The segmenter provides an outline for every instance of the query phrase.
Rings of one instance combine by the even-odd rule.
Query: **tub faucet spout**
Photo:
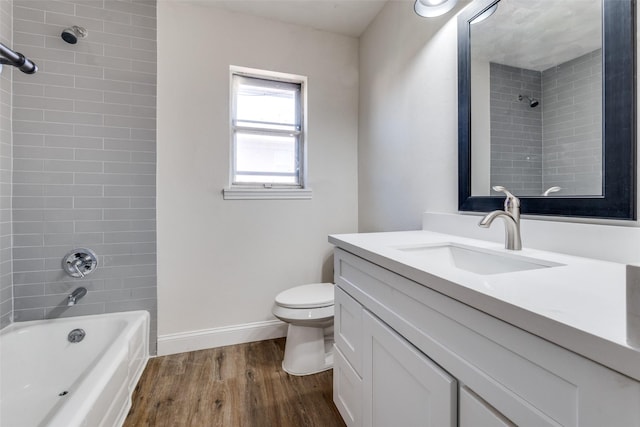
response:
[[[87,293],[87,289],[84,287],[77,287],[72,293],[68,295],[68,306],[72,306],[76,304],[78,300],[85,296]]]
[[[520,202],[518,198],[512,194],[502,186],[494,186],[493,190],[504,192],[507,196],[504,205],[504,210],[498,210],[490,212],[479,222],[478,226],[485,228],[489,228],[493,221],[499,217],[503,219],[505,224],[505,248],[509,250],[521,250],[522,246],[520,230]]]

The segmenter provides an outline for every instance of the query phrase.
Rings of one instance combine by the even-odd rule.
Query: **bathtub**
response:
[[[131,405],[131,395],[148,359],[149,313],[145,311],[136,311],[50,320],[13,323],[0,332],[0,427],[73,427],[77,426],[96,427],[101,426],[108,427],[121,426]],[[82,341],[72,344],[68,339],[68,333],[77,328],[84,330],[86,334]]]

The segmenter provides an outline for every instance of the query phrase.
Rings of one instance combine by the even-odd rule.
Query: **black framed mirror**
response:
[[[458,16],[459,211],[485,212],[502,208],[504,197],[489,190],[495,185],[505,186],[520,198],[522,214],[636,220],[636,131],[635,0],[595,0],[595,15],[580,17],[581,10],[587,10],[587,0],[476,0]],[[580,24],[580,19],[594,21],[599,27],[580,34],[587,26]],[[545,24],[551,16],[558,27],[555,32]],[[572,57],[562,57],[562,50],[573,53]],[[566,33],[575,40],[561,41]],[[555,1],[562,9],[549,7]],[[590,88],[591,93],[584,93],[581,88]],[[540,39],[539,47],[530,43]],[[568,78],[568,69],[575,75]]]

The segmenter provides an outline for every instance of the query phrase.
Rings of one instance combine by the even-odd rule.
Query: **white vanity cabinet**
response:
[[[348,426],[471,426],[475,427],[512,426],[640,426],[640,383],[632,379],[430,289],[428,285],[415,282],[337,247],[335,251],[336,311],[335,322],[336,352],[334,372],[334,401]]]
[[[457,381],[448,374],[416,348],[339,289],[336,289],[336,304],[336,352],[334,360],[334,400],[348,426],[414,426],[455,427],[457,417]]]
[[[482,399],[465,386],[460,386],[459,393],[459,427],[515,427],[515,425],[507,419],[494,408],[489,405]]]
[[[448,374],[393,330],[366,311],[363,324],[364,328],[363,379],[362,412],[363,425],[374,427],[403,426],[452,427],[456,426],[457,398],[457,381]]]

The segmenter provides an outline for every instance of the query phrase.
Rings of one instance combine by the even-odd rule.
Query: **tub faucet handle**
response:
[[[62,267],[64,271],[72,277],[79,278],[83,278],[94,271],[98,265],[98,259],[96,254],[92,250],[85,248],[77,248],[66,254],[62,261]]]
[[[84,262],[84,260],[80,259],[75,259],[71,264],[71,266],[80,277],[80,278],[84,278],[85,276],[85,274],[81,271],[80,267]]]

